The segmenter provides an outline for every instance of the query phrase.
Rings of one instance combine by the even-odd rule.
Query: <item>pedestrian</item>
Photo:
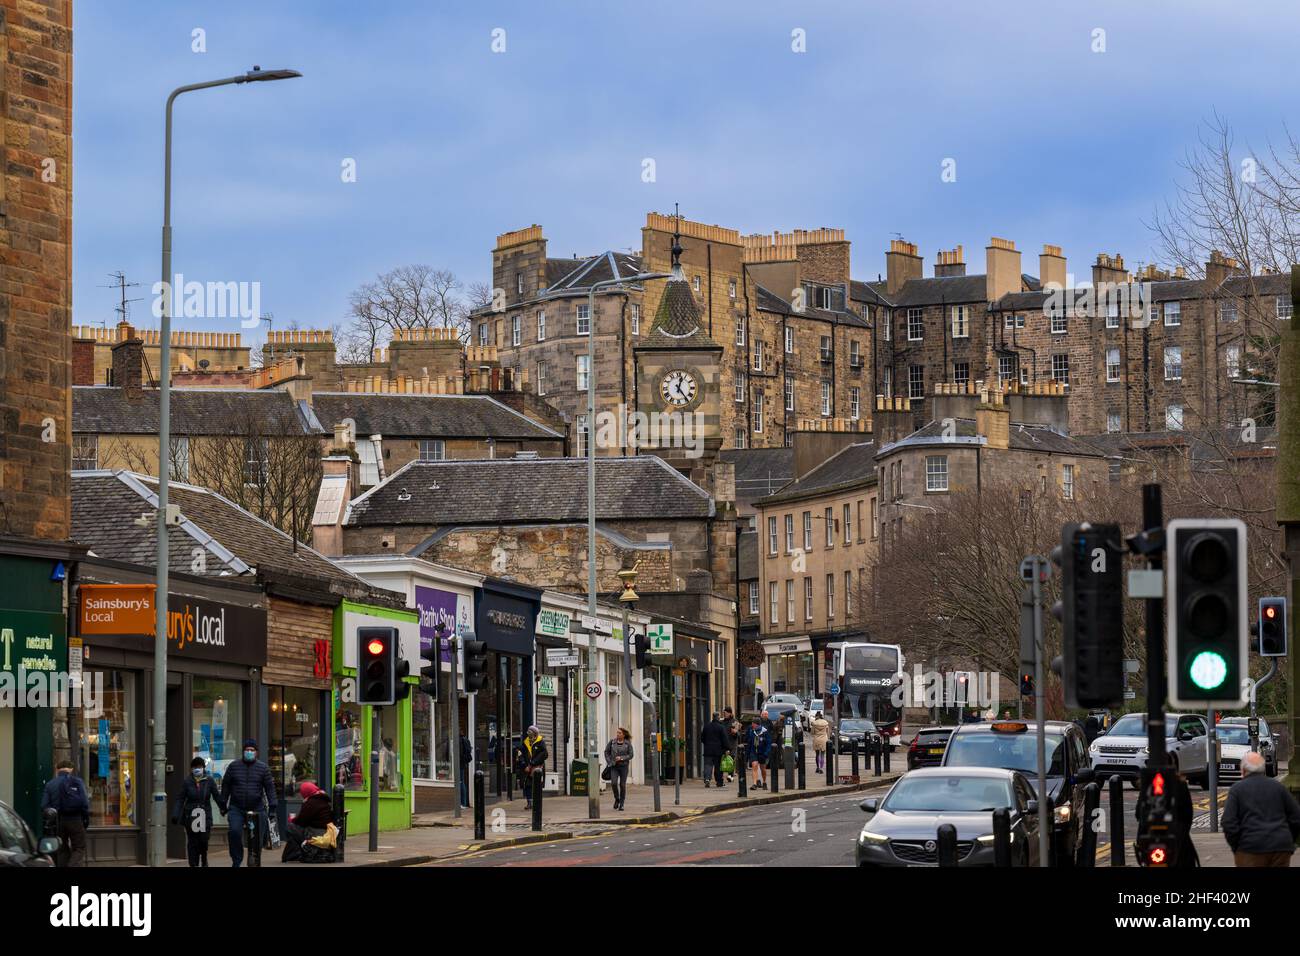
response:
[[[209,867],[208,856],[209,843],[214,817],[212,806],[213,801],[224,816],[227,812],[227,804],[223,801],[215,779],[207,773],[205,758],[196,755],[191,762],[191,774],[183,782],[173,806],[172,823],[184,827],[186,834],[187,855],[189,867]]]
[[[469,807],[469,779],[470,769],[473,762],[473,752],[472,745],[463,731],[459,741],[459,755],[462,771],[459,792],[461,807]]]
[[[310,781],[303,781],[298,787],[303,803],[298,813],[290,817],[286,830],[286,837],[284,849],[282,853],[282,862],[293,862],[299,860],[303,843],[311,836],[310,830],[325,831],[334,820],[332,801],[328,794]]]
[[[704,785],[707,789],[710,785],[709,777],[712,775],[716,784],[720,789],[723,785],[722,761],[724,754],[731,752],[728,732],[719,715],[715,713],[702,730],[700,739],[704,763]]]
[[[261,840],[267,824],[262,815],[264,802],[266,815],[274,814],[277,807],[276,792],[272,775],[267,764],[258,759],[258,744],[251,736],[243,741],[242,760],[229,763],[223,776],[220,800],[227,804],[228,838],[232,867],[237,868],[242,865],[244,854],[243,838],[246,819],[251,814],[258,814],[250,839],[249,853],[250,865],[260,865]]]
[[[731,764],[732,770],[726,773],[726,782],[735,783],[735,767],[736,759],[744,755],[737,753],[737,749],[740,737],[740,723],[735,719],[733,709],[728,705],[722,712],[722,722],[726,730],[728,738],[728,751],[734,755]]]
[[[817,712],[810,723],[816,760],[816,768],[819,773],[824,771],[826,755],[830,733],[830,724],[822,713]]]
[[[753,772],[753,789],[766,789],[766,766],[771,747],[771,735],[758,716],[754,716],[750,729],[746,733],[745,747],[746,763]]]
[[[90,807],[86,785],[82,779],[75,774],[72,762],[62,758],[56,765],[56,774],[45,786],[41,802],[42,811],[49,809],[57,811],[60,846],[57,856],[57,865],[69,867],[85,867],[86,829],[89,823]]]
[[[630,738],[630,734],[625,728],[619,727],[616,732],[615,737],[607,743],[604,753],[606,765],[610,772],[610,782],[613,793],[615,810],[624,810],[627,790],[627,781],[634,753]]]
[[[1242,779],[1230,788],[1222,819],[1224,835],[1234,854],[1235,866],[1240,867],[1288,867],[1300,832],[1300,805],[1282,783],[1265,775],[1266,760],[1259,752],[1249,752],[1242,760]]]
[[[538,779],[548,757],[547,747],[538,727],[530,724],[520,746],[519,763],[520,771],[523,779],[522,786],[526,803],[526,809],[531,809],[532,805],[534,781]]]

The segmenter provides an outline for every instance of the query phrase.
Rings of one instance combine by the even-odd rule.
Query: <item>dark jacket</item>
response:
[[[460,762],[462,766],[469,766],[473,761],[473,752],[472,747],[469,741],[465,736],[460,737]]]
[[[704,756],[720,758],[723,753],[730,751],[730,740],[726,729],[720,720],[713,720],[706,724],[701,732],[700,739]]]
[[[334,822],[334,817],[331,797],[323,791],[318,791],[307,798],[303,803],[299,811],[293,818],[293,823],[300,827],[305,828],[324,830],[330,822]]]
[[[537,767],[544,766],[548,756],[547,750],[544,738],[540,736],[529,744],[526,735],[519,748],[518,764],[522,773]]]
[[[46,783],[42,797],[41,806],[42,811],[52,808],[58,811],[61,816],[80,817],[86,823],[89,819],[90,807],[86,785],[75,773],[56,773],[55,777]]]
[[[746,731],[745,740],[746,761],[751,763],[756,760],[762,761],[766,759],[771,749],[771,736],[765,727],[760,726],[756,731],[752,726]]]
[[[183,783],[174,803],[171,818],[173,823],[181,825],[191,832],[211,832],[213,817],[212,803],[214,800],[223,815],[227,813],[227,803],[219,792],[214,778],[206,774],[201,778],[196,778],[191,774]],[[202,829],[195,829],[194,824],[194,810],[202,810],[204,822]]]
[[[269,813],[276,809],[277,801],[273,778],[267,764],[261,761],[246,762],[239,758],[229,763],[222,781],[221,798],[229,807],[245,812],[260,810],[264,796]]]
[[[1273,853],[1294,851],[1296,838],[1300,835],[1300,806],[1283,784],[1262,774],[1249,774],[1231,787],[1224,809],[1222,821],[1225,836],[1231,850],[1249,853]]]

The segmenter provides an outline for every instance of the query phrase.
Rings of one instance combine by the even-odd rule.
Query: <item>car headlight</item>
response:
[[[1100,744],[1095,742],[1090,746],[1090,753],[1096,754],[1100,752]]]
[[[889,842],[889,838],[885,836],[864,829],[860,835],[860,843],[876,845],[881,845]]]
[[[1149,756],[1149,747],[1143,746],[1139,752],[1144,756]]]
[[[1071,818],[1071,813],[1072,807],[1068,804],[1056,807],[1054,811],[1054,819],[1056,823],[1068,823]]]

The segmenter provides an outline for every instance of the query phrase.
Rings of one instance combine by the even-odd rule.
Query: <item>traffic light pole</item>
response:
[[[379,802],[379,739],[380,729],[379,706],[371,705],[371,714],[370,792],[368,847],[369,852],[376,852],[378,848]]]
[[[1044,686],[1044,646],[1042,620],[1042,589],[1043,571],[1046,561],[1040,556],[1034,556],[1033,593],[1033,616],[1035,660],[1035,685],[1034,689],[1035,719],[1037,723],[1036,744],[1039,847],[1039,867],[1049,867],[1050,803],[1046,782]]]
[[[1148,769],[1164,768],[1166,764],[1164,702],[1166,694],[1163,653],[1164,637],[1164,597],[1146,598],[1146,636],[1147,642],[1146,683],[1148,738]],[[1163,535],[1162,493],[1160,485],[1152,483],[1143,485],[1143,523],[1146,535]],[[1147,554],[1150,570],[1164,571],[1164,549],[1162,545]],[[1150,781],[1144,777],[1143,786]]]
[[[458,645],[459,639],[455,633],[448,640],[451,659],[450,689],[451,703],[452,740],[450,749],[454,755],[453,772],[453,781],[455,789],[454,810],[454,818],[458,820],[461,816],[461,795],[465,786],[464,775],[465,769],[462,764],[461,751],[461,733],[459,715]],[[440,658],[440,648],[436,652]]]

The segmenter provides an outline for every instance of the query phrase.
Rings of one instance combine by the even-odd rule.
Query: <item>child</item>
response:
[[[211,803],[215,800],[222,814],[227,815],[227,804],[222,799],[216,781],[206,773],[205,759],[197,756],[191,761],[191,777],[185,780],[173,808],[172,822],[185,827],[187,835],[187,853],[190,867],[208,867],[207,854],[213,819]]]

